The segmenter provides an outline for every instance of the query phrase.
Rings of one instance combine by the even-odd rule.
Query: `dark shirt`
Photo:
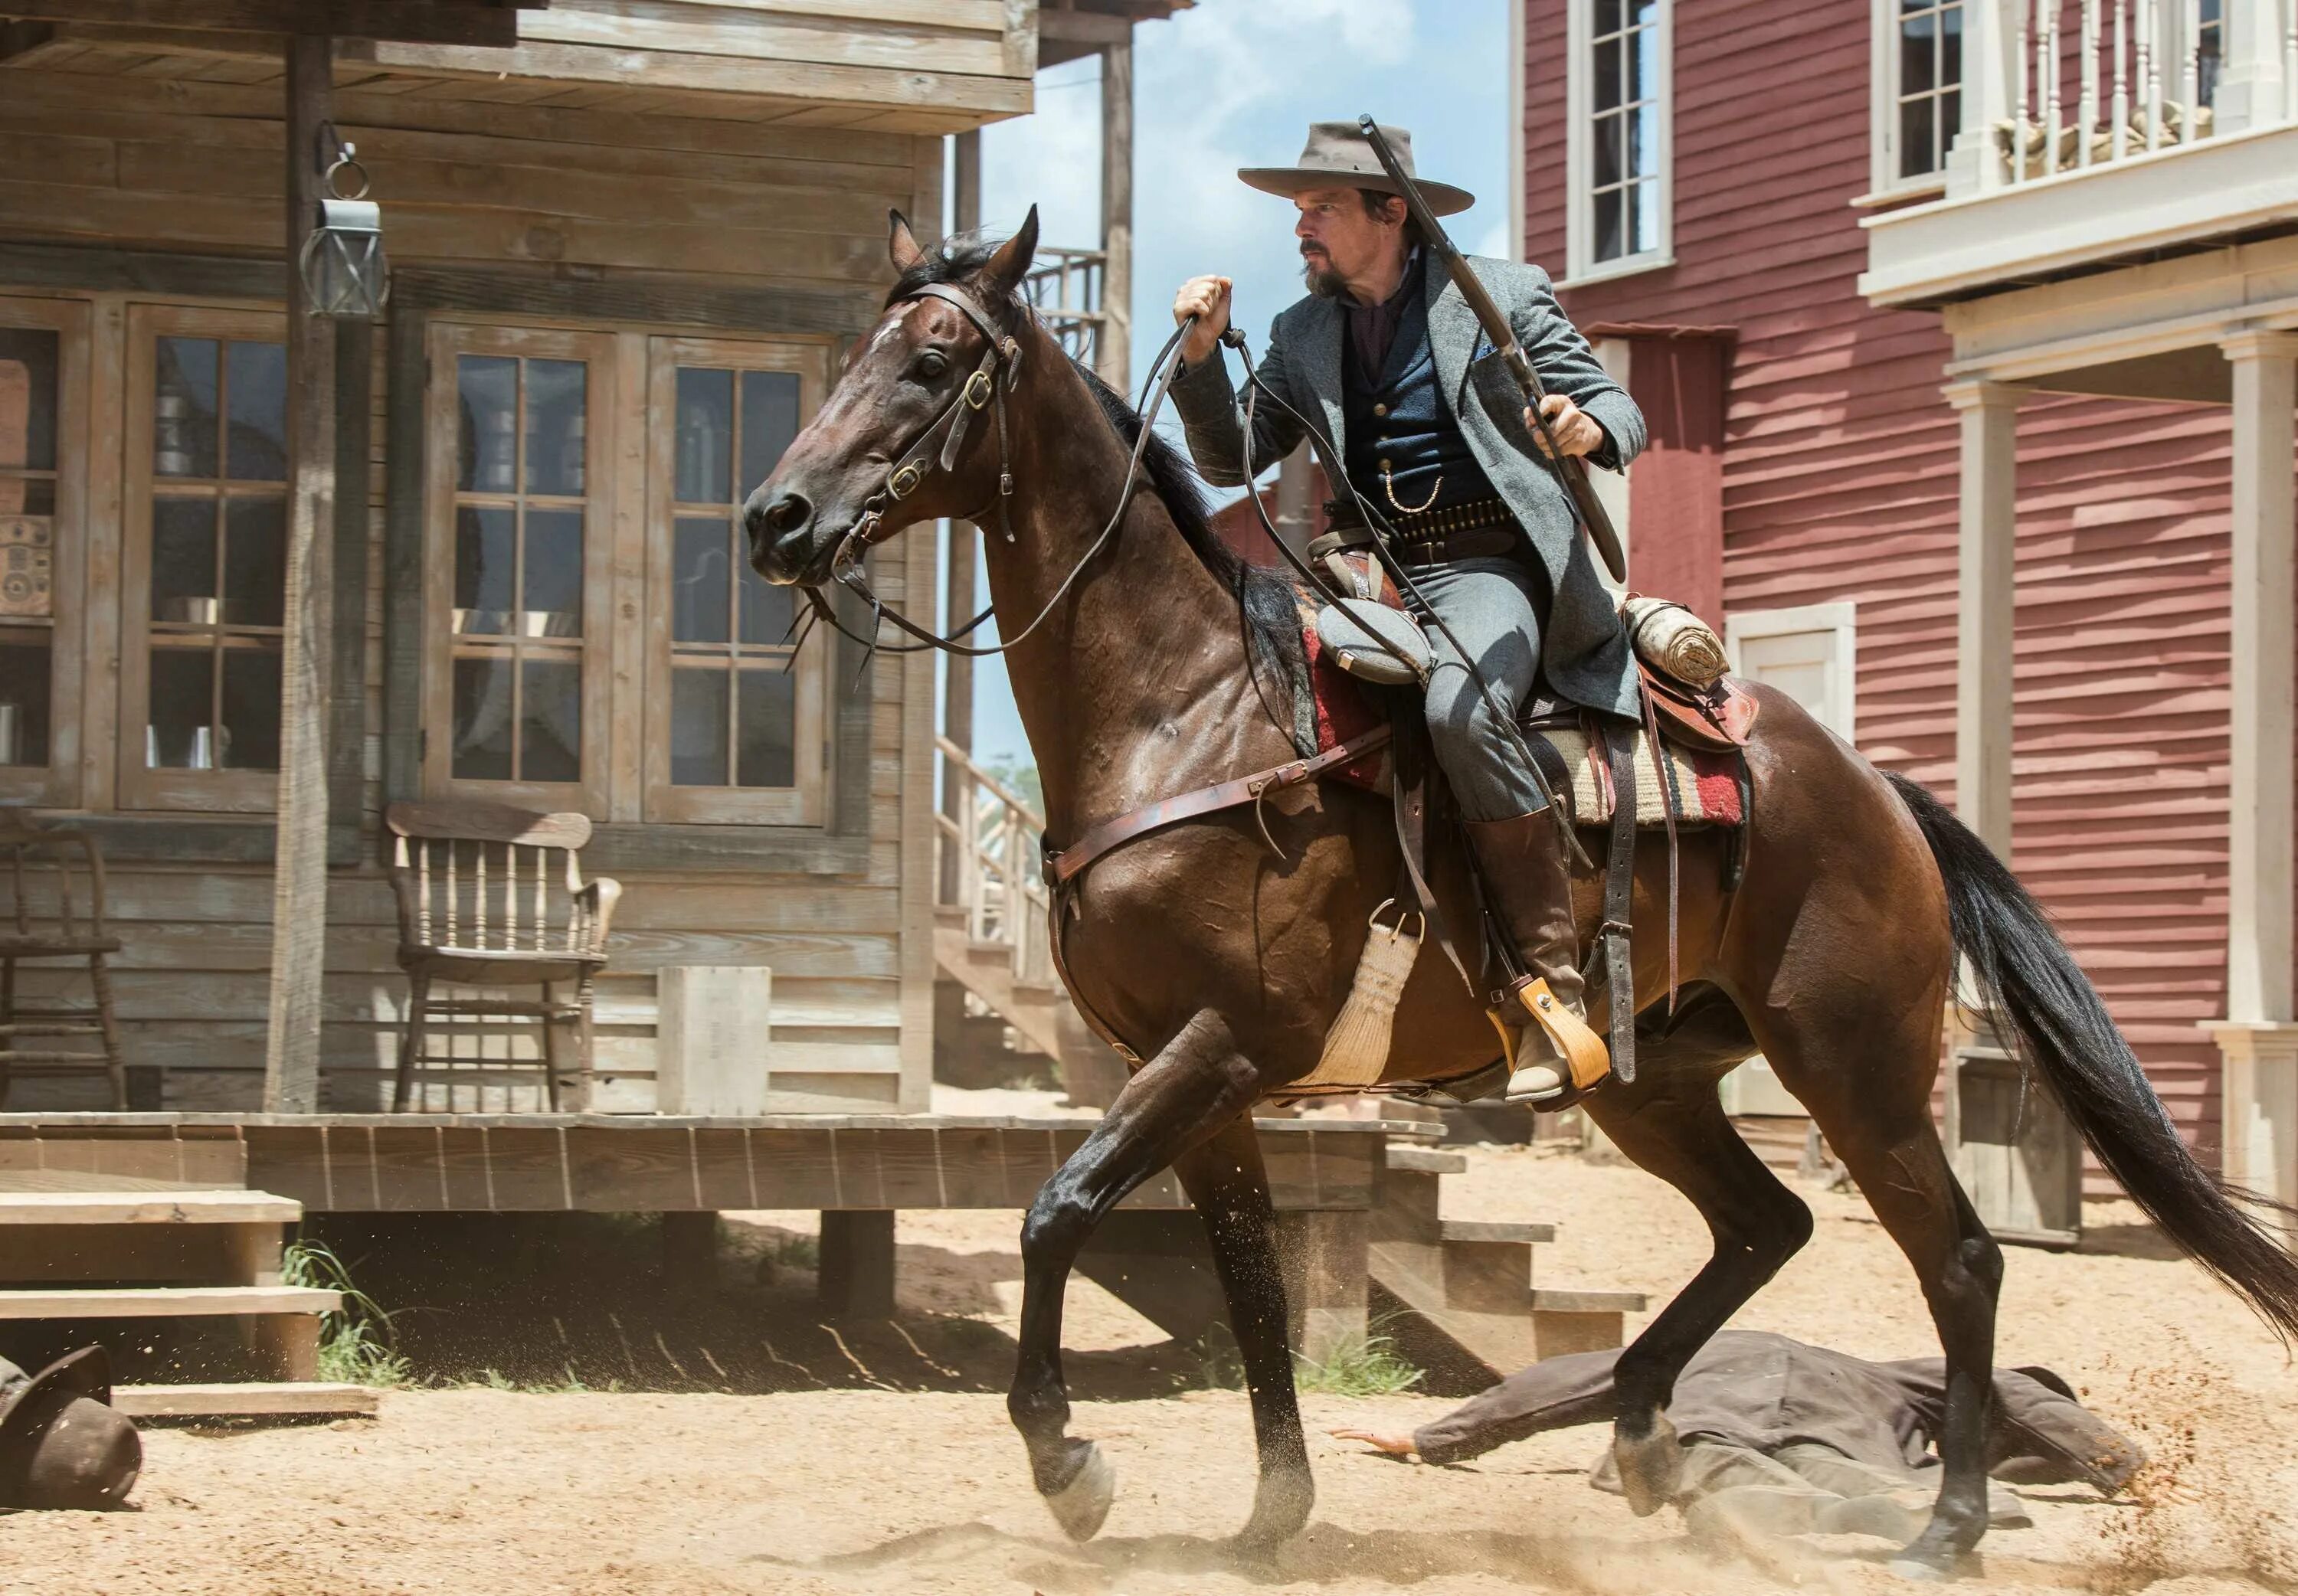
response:
[[[1945,1410],[1945,1365],[1941,1358],[1873,1363],[1768,1333],[1724,1330],[1695,1354],[1680,1377],[1666,1411],[1682,1442],[1711,1441],[1769,1454],[1795,1443],[1814,1443],[1876,1467],[1903,1468],[1930,1465]],[[1987,1461],[1990,1474],[2020,1484],[2087,1481],[2105,1493],[2119,1489],[2144,1460],[2142,1449],[2052,1385],[2023,1370],[1996,1369],[1988,1425]],[[1415,1448],[1428,1463],[1456,1462],[1534,1434],[1613,1418],[1613,1373],[1619,1350],[1556,1357],[1524,1369],[1415,1433]]]
[[[1422,291],[1425,254],[1417,245],[1412,251],[1399,285],[1388,298],[1376,305],[1366,306],[1344,291],[1336,300],[1343,310],[1348,336],[1360,369],[1374,375],[1383,370],[1406,308]]]

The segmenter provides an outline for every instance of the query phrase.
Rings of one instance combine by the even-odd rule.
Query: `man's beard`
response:
[[[1333,299],[1343,296],[1347,291],[1345,280],[1329,263],[1329,257],[1321,255],[1312,257],[1304,250],[1302,272],[1305,285],[1309,292],[1316,297]],[[1327,263],[1319,267],[1318,260],[1323,260]]]

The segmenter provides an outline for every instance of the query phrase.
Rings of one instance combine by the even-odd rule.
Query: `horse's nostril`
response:
[[[812,518],[814,507],[804,495],[785,490],[765,507],[764,517],[767,531],[776,534],[782,534],[803,528]]]

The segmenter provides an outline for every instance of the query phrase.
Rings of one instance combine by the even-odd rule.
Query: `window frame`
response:
[[[92,308],[87,302],[0,293],[0,327],[54,331],[58,336],[55,500],[51,520],[50,696],[47,760],[42,766],[0,765],[0,801],[60,808],[78,807],[81,790],[83,675],[85,657],[85,603],[91,521],[88,516]]]
[[[1947,131],[1939,167],[1928,172],[1908,176],[1898,175],[1901,42],[1899,25],[1901,0],[1871,0],[1871,163],[1868,194],[1861,198],[1868,202],[1944,192],[1961,126]],[[1955,80],[1958,96],[1967,91],[1972,0],[1951,0],[1963,11],[1964,75]]]
[[[1839,715],[1821,721],[1848,744],[1856,745],[1857,713],[1857,603],[1853,600],[1782,608],[1728,612],[1725,631],[1726,657],[1732,674],[1743,674],[1743,652],[1746,643],[1767,638],[1817,633],[1831,633],[1832,641],[1826,666],[1831,699],[1841,707]]]
[[[425,797],[490,800],[550,810],[579,810],[596,821],[608,820],[613,736],[613,626],[617,530],[616,477],[623,468],[617,438],[618,343],[615,333],[434,318],[427,327],[428,379],[424,387],[423,597],[420,654],[421,748],[418,779]],[[580,361],[585,365],[583,517],[581,780],[570,782],[458,778],[452,774],[454,545],[459,450],[458,359],[464,355]],[[513,658],[524,653],[513,641]]]
[[[831,725],[826,648],[800,649],[797,656],[793,735],[794,785],[780,789],[680,786],[670,781],[674,654],[672,635],[675,510],[676,371],[682,366],[743,371],[786,372],[799,376],[799,426],[809,424],[827,394],[832,348],[829,338],[656,335],[648,340],[645,618],[646,622],[645,690],[640,732],[643,745],[641,812],[645,823],[666,824],[748,824],[822,827],[831,811]]]
[[[1595,0],[1567,0],[1566,185],[1566,272],[1562,286],[1572,286],[1674,267],[1674,0],[1656,0],[1656,170],[1657,202],[1657,241],[1652,249],[1600,261],[1595,259],[1594,186],[1591,170],[1592,80]]]
[[[157,343],[162,336],[285,344],[288,327],[283,311],[138,302],[127,305],[125,414],[120,466],[120,666],[113,737],[117,761],[115,804],[117,810],[268,815],[276,813],[280,776],[277,770],[214,768],[205,771],[146,765],[142,732],[148,722],[151,650],[152,515],[157,481],[153,467]],[[293,488],[284,478],[279,490],[284,503]]]

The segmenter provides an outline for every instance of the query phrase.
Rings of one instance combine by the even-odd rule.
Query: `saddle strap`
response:
[[[1330,770],[1346,765],[1388,744],[1393,729],[1384,723],[1322,754],[1148,804],[1093,828],[1064,850],[1045,850],[1044,874],[1048,887],[1064,885],[1102,856],[1145,834],[1184,821],[1258,802],[1269,793],[1313,781]]]
[[[1624,1086],[1635,1079],[1635,989],[1633,966],[1631,913],[1637,828],[1637,776],[1633,729],[1601,728],[1613,790],[1613,815],[1605,884],[1604,919],[1599,935],[1609,1002],[1609,1046],[1613,1072]]]

